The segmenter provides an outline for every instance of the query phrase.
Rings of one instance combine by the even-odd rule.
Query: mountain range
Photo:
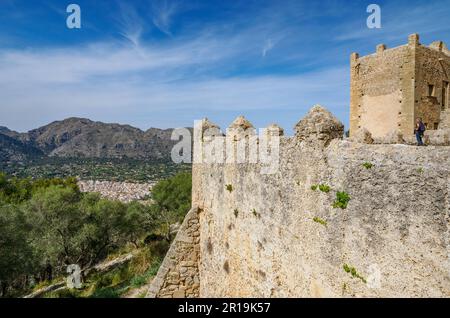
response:
[[[97,122],[82,118],[69,118],[61,121],[56,121],[44,126],[25,133],[19,133],[4,127],[0,127],[0,161],[6,162],[10,161],[15,162],[40,157],[91,158],[127,158],[147,160],[158,160],[170,158],[171,147],[177,142],[171,140],[172,129],[163,129],[151,128],[146,131],[127,125],[113,124]]]

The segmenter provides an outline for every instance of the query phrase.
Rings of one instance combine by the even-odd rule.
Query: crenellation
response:
[[[279,126],[280,125],[274,124],[270,124],[266,129],[266,134],[268,134],[270,136],[284,136],[284,129]]]
[[[226,133],[227,137],[233,138],[236,141],[240,139],[241,138],[253,136],[257,135],[256,134],[256,130],[252,124],[243,116],[238,116],[230,125],[228,128]]]
[[[422,297],[428,295],[444,298],[450,286],[450,278],[446,275],[447,261],[446,246],[442,243],[445,237],[445,212],[449,207],[443,205],[447,194],[440,190],[450,182],[450,153],[446,147],[417,148],[400,145],[403,136],[397,131],[390,132],[382,144],[376,144],[367,130],[361,129],[362,142],[342,139],[343,125],[322,106],[315,105],[296,126],[296,136],[280,138],[279,171],[272,175],[261,174],[261,165],[256,163],[238,164],[196,164],[193,170],[193,204],[198,204],[204,212],[199,215],[200,249],[199,271],[200,283],[200,297],[342,297],[342,284],[347,283],[354,297]],[[353,279],[342,268],[345,263],[351,264],[369,281],[370,270],[375,266],[380,273],[381,285],[374,289],[367,283]],[[348,193],[350,200],[345,210],[332,208],[338,190]],[[330,186],[329,192],[315,191],[310,188],[319,184]],[[326,226],[316,223],[314,218],[326,221]],[[225,190],[227,184],[232,185],[232,191]],[[371,169],[364,167],[365,162],[371,164]],[[422,277],[425,270],[428,277]]]
[[[408,45],[414,47],[420,46],[420,38],[419,34],[415,34],[417,33],[409,35],[408,40]]]
[[[387,47],[386,46],[385,44],[379,44],[376,48],[376,53],[379,54],[385,51]]]
[[[270,157],[276,163],[274,172],[266,173],[264,169],[267,162],[194,161],[192,169],[192,205],[194,209],[189,212],[150,289],[149,296],[168,297],[449,297],[450,277],[448,271],[448,224],[450,172],[450,109],[443,98],[450,65],[440,43],[437,49],[420,45],[418,34],[412,34],[405,45],[390,49],[378,45],[377,53],[360,58],[356,52],[351,55],[351,73],[350,138],[343,139],[344,126],[336,117],[322,106],[316,105],[294,126],[295,136],[284,136],[284,130],[275,123],[267,127],[266,134],[277,142],[277,156]],[[253,135],[254,126],[240,115],[230,126],[225,137],[220,132],[204,139],[205,126],[219,128],[208,121],[201,122],[200,137],[194,139],[194,156],[209,152],[216,136],[221,144],[226,138],[235,153],[247,155],[247,148],[238,150],[238,144],[254,141],[260,144],[263,138]],[[438,129],[428,129],[424,135],[429,147],[410,147],[414,143],[413,126],[418,115],[429,123],[438,121]],[[347,268],[356,270],[359,277],[353,277]]]

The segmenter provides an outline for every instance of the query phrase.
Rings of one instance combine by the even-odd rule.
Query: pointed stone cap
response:
[[[243,116],[239,116],[230,124],[229,129],[234,129],[241,128],[244,130],[248,129],[249,128],[254,128],[252,124]]]
[[[320,105],[315,105],[304,118],[299,121],[295,127],[295,134],[298,139],[303,140],[319,141],[323,142],[325,146],[333,139],[337,138],[342,139],[344,132],[344,125],[330,112]]]
[[[411,46],[416,46],[420,45],[420,38],[419,34],[415,33],[410,35],[409,34],[408,40],[408,44]]]
[[[208,118],[204,118],[201,122],[201,128],[202,136],[216,136],[223,135],[221,131],[220,132],[220,127],[214,123],[210,121],[209,120]]]
[[[255,130],[253,125],[243,116],[239,116],[231,123],[227,130],[227,136],[235,140],[236,141],[242,138],[244,138],[250,136],[256,135],[256,130]]]
[[[266,129],[267,134],[273,136],[283,136],[284,134],[284,129],[279,126],[280,125],[274,124],[270,124]]]
[[[431,48],[436,50],[447,54],[448,55],[450,53],[446,45],[443,41],[434,41],[428,46]]]
[[[220,129],[220,127],[212,122],[207,118],[203,118],[205,119],[202,119],[202,126],[203,130],[211,128],[216,128]]]

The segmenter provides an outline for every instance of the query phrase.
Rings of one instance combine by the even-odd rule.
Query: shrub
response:
[[[319,190],[322,192],[327,193],[331,190],[330,186],[329,186],[325,184],[320,184],[319,186]]]
[[[345,192],[337,192],[336,195],[336,199],[333,204],[333,208],[337,208],[346,209],[349,201],[350,201],[350,196]]]
[[[364,164],[363,162],[363,167],[367,169],[369,169],[373,168],[374,165],[373,164],[369,162],[365,162]]]

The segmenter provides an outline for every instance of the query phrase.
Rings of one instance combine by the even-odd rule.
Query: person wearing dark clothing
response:
[[[425,125],[423,123],[421,118],[417,118],[416,122],[415,133],[418,145],[419,146],[423,146],[423,140],[422,140],[424,133],[426,129]]]

